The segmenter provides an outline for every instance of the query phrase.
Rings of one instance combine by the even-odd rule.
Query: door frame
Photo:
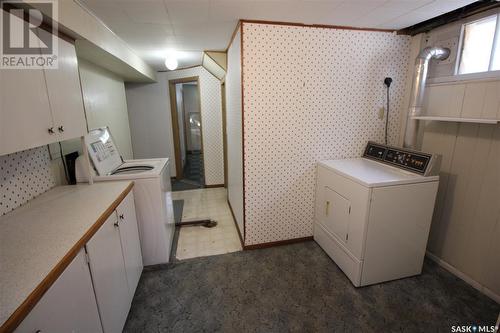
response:
[[[197,83],[198,94],[200,114],[201,126],[200,130],[201,144],[201,154],[203,154],[203,122],[201,108],[201,104],[200,83],[199,76],[194,76],[182,78],[169,80],[169,89],[170,105],[172,124],[172,130],[174,146],[174,151],[176,171],[176,179],[183,179],[183,171],[181,155],[180,140],[180,132],[179,128],[177,103],[176,88],[176,84],[193,82]],[[206,184],[201,184],[204,186]],[[203,161],[204,164],[204,158]]]
[[[228,188],[226,187],[228,186],[227,155],[227,126],[226,103],[226,87],[225,82],[224,80],[221,84],[221,92],[222,102],[221,106],[222,116],[222,123],[223,143],[223,147],[224,167],[224,187]]]

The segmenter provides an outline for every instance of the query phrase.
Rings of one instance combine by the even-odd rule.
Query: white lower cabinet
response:
[[[83,248],[75,258],[45,294],[16,330],[16,332],[29,333],[39,332],[40,333],[64,333],[68,332],[83,333],[94,333],[102,332],[102,329],[88,265],[85,256]]]
[[[137,286],[143,269],[142,255],[135,207],[133,192],[131,191],[117,208],[116,212],[118,216],[118,223],[121,243],[124,260],[126,274],[129,290],[131,295],[134,295]]]
[[[73,261],[61,275],[18,327],[16,332],[63,333],[69,332],[80,333],[115,333],[122,332],[143,267],[142,258],[133,192],[130,192],[88,242]]]
[[[131,303],[131,297],[127,281],[123,254],[122,252],[118,220],[116,214],[112,214],[91,239],[86,246],[90,261],[90,267],[98,306],[103,328],[105,333],[110,333],[121,332],[125,323]]]

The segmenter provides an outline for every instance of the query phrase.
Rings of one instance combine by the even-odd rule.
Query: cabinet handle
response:
[[[114,225],[115,227],[119,227],[119,222],[115,222]]]
[[[330,201],[326,201],[325,214],[327,217],[329,212]]]
[[[64,128],[62,125],[58,127],[58,131],[61,133],[64,132]]]
[[[124,218],[124,214],[120,214],[119,217],[122,221]]]
[[[35,333],[42,333],[42,331],[40,330],[36,330]]]
[[[50,134],[54,134],[54,129],[55,128],[51,127],[49,128],[48,129],[48,133]]]

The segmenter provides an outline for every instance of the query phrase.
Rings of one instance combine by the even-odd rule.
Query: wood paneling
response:
[[[431,153],[440,154],[442,157],[440,179],[440,185],[438,191],[433,217],[433,221],[441,219],[443,212],[443,203],[445,198],[448,181],[450,177],[450,173],[449,172],[452,161],[452,155],[456,141],[456,135],[458,128],[458,123],[429,122],[426,123],[424,128],[425,134],[423,138],[422,150]],[[431,226],[431,230],[429,242],[429,246],[432,250],[434,246],[438,247],[442,243],[441,234],[441,224],[433,222]]]
[[[495,82],[490,82],[485,85],[485,94],[484,101],[482,109],[481,117],[488,119],[500,119],[500,82],[499,81]]]
[[[498,114],[500,103],[500,81],[492,81],[490,82],[486,82],[470,83],[466,85],[461,116],[464,117],[490,119],[500,119],[500,115]]]
[[[479,84],[467,84],[464,93],[464,95],[461,116],[469,118],[480,118],[482,111],[484,105],[486,92],[485,85],[491,85],[491,83],[481,83]]]
[[[465,85],[438,85],[429,87],[428,88],[425,93],[424,104],[424,109],[423,114],[431,116],[459,117],[461,112],[464,93]]]
[[[423,115],[430,116],[455,117],[481,119],[500,119],[500,81],[491,80],[485,81],[462,83],[434,84],[428,87],[425,94],[423,109]]]
[[[485,288],[500,296],[500,262],[498,258],[500,253],[498,244],[500,213],[500,125],[432,122],[426,124],[423,130],[422,150],[443,155],[440,178],[440,184],[428,246],[430,252]],[[480,110],[486,100],[469,96],[470,110],[475,107]],[[471,96],[484,94],[488,86],[482,91],[476,87],[469,91]]]

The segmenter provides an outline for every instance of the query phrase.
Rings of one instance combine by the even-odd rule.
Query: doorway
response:
[[[169,86],[173,133],[176,174],[175,180],[172,181],[172,191],[178,191],[203,188],[205,184],[203,154],[202,125],[199,80],[198,76],[173,80],[169,80]]]
[[[198,170],[203,172],[203,162],[204,158],[202,134],[203,130],[210,131],[221,130],[209,125],[209,120],[204,124],[201,115],[193,115],[189,113],[190,106],[189,97],[190,92],[197,91],[198,102],[193,104],[200,106],[199,98],[201,88],[205,88],[203,79],[203,87],[200,87],[198,77],[192,77],[169,81],[169,86],[175,153],[176,176],[172,183],[173,214],[176,222],[176,229],[172,249],[172,260],[183,260],[196,257],[241,251],[242,247],[227,199],[227,189],[217,186],[205,185],[203,176],[203,182],[193,182],[194,178],[198,178]],[[210,95],[214,98],[222,98],[221,110],[222,114],[223,149],[226,150],[227,143],[225,130],[226,126],[225,85],[221,85],[221,96]],[[199,162],[200,168],[190,168],[190,165],[194,166]],[[210,138],[214,133],[205,132]],[[226,164],[226,154],[224,153],[224,163]],[[198,89],[191,89],[194,85]]]

